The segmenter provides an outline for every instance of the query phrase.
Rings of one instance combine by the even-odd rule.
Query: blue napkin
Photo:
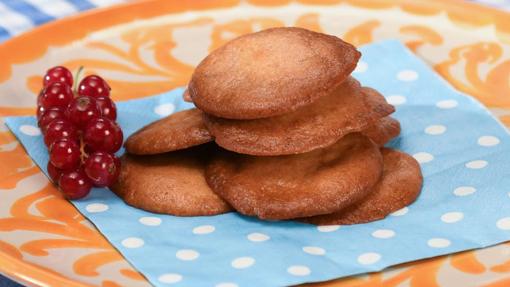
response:
[[[353,75],[365,85],[378,89],[398,109],[394,116],[402,123],[402,135],[389,145],[411,154],[420,162],[425,178],[422,194],[414,204],[396,212],[384,220],[353,226],[316,226],[293,222],[266,222],[232,213],[218,216],[184,218],[150,213],[130,207],[107,189],[94,189],[88,197],[73,203],[135,267],[157,286],[280,286],[327,280],[367,272],[376,271],[395,264],[496,244],[510,239],[510,137],[506,130],[479,102],[456,91],[398,42],[390,41],[362,47],[363,57]],[[181,100],[182,88],[158,96],[118,103],[119,121],[126,136],[146,124],[170,113],[192,107]],[[48,155],[34,117],[13,117],[6,120],[8,126],[22,143],[30,155],[45,172]]]

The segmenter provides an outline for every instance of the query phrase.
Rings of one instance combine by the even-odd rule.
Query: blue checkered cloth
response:
[[[78,13],[82,11],[98,7],[104,7],[127,1],[128,0],[0,0],[0,43],[11,37],[50,21],[67,16]]]

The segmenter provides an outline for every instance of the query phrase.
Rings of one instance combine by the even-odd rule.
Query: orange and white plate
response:
[[[210,51],[236,36],[274,26],[298,26],[340,36],[349,42],[359,45],[390,38],[399,39],[458,89],[477,98],[491,109],[501,121],[510,127],[510,14],[456,0],[215,0],[176,1],[146,0],[86,13],[49,24],[0,44],[0,116],[34,115],[36,98],[43,74],[47,68],[56,65],[64,65],[74,70],[83,65],[87,72],[101,74],[112,84],[114,100],[124,100],[157,94],[186,84],[195,65]],[[63,198],[34,164],[14,137],[0,121],[0,273],[30,286],[151,286],[70,203]],[[510,244],[505,243],[494,247],[406,264],[377,273],[313,285],[315,286],[510,286]]]

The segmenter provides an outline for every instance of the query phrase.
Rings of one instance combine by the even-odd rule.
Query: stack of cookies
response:
[[[395,111],[375,89],[361,86],[351,75],[361,55],[356,48],[336,37],[297,28],[274,28],[237,38],[211,53],[197,67],[189,84],[187,95],[197,108],[180,112],[146,126],[128,138],[119,182],[111,189],[129,204],[151,211],[181,216],[214,215],[234,210],[242,214],[268,220],[297,220],[314,224],[356,224],[380,219],[414,201],[421,191],[422,177],[419,165],[411,156],[382,146],[400,133],[400,122],[388,116]]]

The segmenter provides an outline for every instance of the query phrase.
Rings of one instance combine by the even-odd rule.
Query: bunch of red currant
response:
[[[117,179],[120,169],[120,160],[113,154],[121,148],[123,140],[123,134],[121,128],[116,122],[117,113],[115,104],[110,97],[110,88],[106,81],[100,77],[95,75],[86,76],[73,90],[73,75],[66,67],[57,66],[48,70],[44,77],[43,83],[44,87],[37,98],[37,114],[38,124],[44,136],[44,141],[49,150],[49,160],[47,170],[53,182],[58,185],[66,197],[70,199],[78,199],[84,197],[89,193],[92,186],[104,187],[113,184]]]

